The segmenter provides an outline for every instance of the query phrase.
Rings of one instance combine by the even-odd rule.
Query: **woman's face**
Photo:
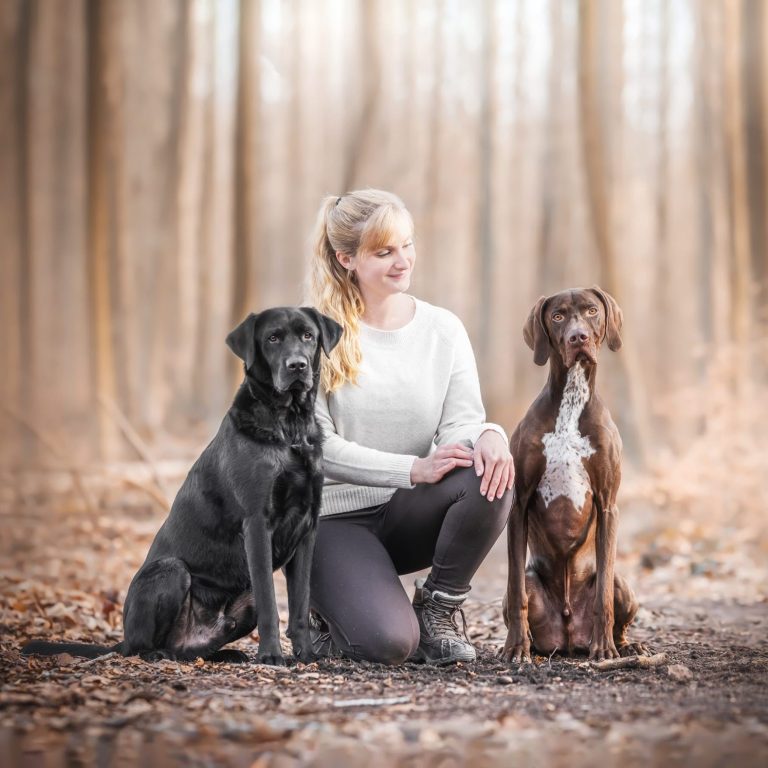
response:
[[[355,256],[349,257],[344,254],[337,254],[339,260],[345,268],[354,270],[358,286],[364,299],[368,301],[376,298],[383,299],[394,294],[406,292],[410,286],[412,272],[416,257],[411,228],[404,226],[393,231],[384,246],[370,250],[359,249]]]

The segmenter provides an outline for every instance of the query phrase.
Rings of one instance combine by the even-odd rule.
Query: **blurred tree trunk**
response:
[[[478,192],[479,212],[478,220],[480,309],[478,350],[482,365],[487,371],[491,362],[488,357],[495,334],[492,327],[492,318],[494,311],[493,292],[495,242],[494,237],[494,225],[493,165],[496,116],[495,66],[498,43],[498,29],[495,18],[495,0],[483,0],[483,21],[481,81],[481,108],[479,132],[479,188]]]
[[[768,106],[768,54],[765,49],[766,35],[768,28],[768,11],[764,0],[744,0],[742,10],[743,41],[740,46],[742,59],[741,74],[743,89],[745,132],[745,150],[747,178],[747,194],[751,270],[756,282],[753,298],[758,306],[764,304],[768,298],[768,207],[768,194],[766,187],[768,176],[768,149],[766,145],[768,129],[766,110]]]
[[[116,38],[119,31],[117,4],[90,0],[87,5],[88,117],[87,134],[88,244],[90,289],[89,293],[93,346],[93,373],[98,397],[113,403],[118,403],[115,363],[115,345],[113,321],[113,276],[116,218],[115,209],[117,188],[115,135],[119,93],[117,53],[119,49]],[[118,451],[119,440],[116,426],[107,409],[97,406],[100,448],[104,457],[114,457]]]
[[[674,344],[670,334],[663,332],[668,319],[676,316],[676,305],[679,301],[678,288],[672,279],[668,231],[669,215],[670,155],[668,130],[670,89],[669,74],[669,63],[670,15],[668,2],[661,2],[658,17],[658,46],[659,56],[658,79],[658,138],[655,175],[655,211],[656,247],[654,257],[656,265],[656,283],[655,292],[659,299],[654,324],[659,342],[654,352],[654,367],[657,377],[662,377],[667,367],[670,354],[674,354]]]
[[[241,0],[238,47],[237,92],[235,127],[234,209],[234,231],[232,327],[237,326],[258,303],[257,299],[260,286],[259,248],[258,241],[261,222],[259,192],[259,137],[260,51],[259,41],[260,7],[258,0]],[[234,380],[239,380],[242,365],[238,362],[231,365]]]
[[[608,169],[606,161],[609,145],[601,124],[601,109],[605,96],[599,89],[597,57],[600,16],[596,11],[600,0],[581,0],[579,18],[579,98],[582,145],[586,190],[591,226],[600,266],[601,287],[609,292],[621,306],[623,296],[611,236],[609,198],[607,189]],[[650,456],[650,436],[648,432],[648,411],[644,391],[645,381],[635,347],[626,337],[620,358],[624,369],[627,390],[633,421],[635,449],[646,464]]]
[[[31,321],[31,298],[29,264],[30,191],[28,179],[29,147],[28,141],[30,49],[33,25],[37,9],[37,3],[18,1],[0,4],[0,166],[4,169],[0,176],[0,229],[3,233],[3,257],[0,261],[0,283],[6,287],[0,301],[0,400],[6,408],[0,415],[0,460],[4,466],[13,465],[30,455],[32,448],[31,437],[18,421],[20,415],[30,412],[33,389],[23,384],[32,381],[32,346],[34,342]]]
[[[362,15],[361,28],[359,36],[359,65],[362,76],[362,103],[359,121],[356,126],[352,123],[353,130],[342,183],[342,192],[350,191],[363,181],[361,177],[367,152],[370,148],[370,143],[380,103],[381,84],[383,75],[381,47],[383,43],[378,30],[379,4],[378,0],[367,0],[362,5],[360,11]]]
[[[439,216],[442,175],[441,170],[441,155],[443,144],[443,93],[444,61],[443,0],[435,0],[435,19],[431,44],[432,89],[427,113],[428,125],[428,147],[424,165],[425,174],[424,183],[425,188],[424,203],[424,230],[426,237],[426,244],[432,253],[437,253],[440,243],[440,235],[442,222]],[[446,284],[444,272],[437,272],[435,280],[439,288]]]
[[[741,0],[725,0],[724,36],[725,44],[725,125],[728,177],[731,200],[729,223],[731,236],[732,260],[730,281],[732,294],[730,328],[738,350],[743,353],[743,346],[747,339],[751,312],[750,239],[749,214],[744,97],[742,85],[740,53],[743,37]],[[738,384],[742,377],[737,375],[736,380]]]

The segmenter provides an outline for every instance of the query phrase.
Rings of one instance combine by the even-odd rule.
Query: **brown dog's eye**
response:
[[[561,322],[564,318],[563,314],[561,313],[554,313],[552,316],[552,320],[555,322]]]
[[[596,315],[598,312],[598,308],[593,306],[588,308],[587,313],[588,316],[592,316]]]
[[[308,331],[303,334],[303,338],[305,341],[309,341],[313,339],[313,336],[311,332]]]

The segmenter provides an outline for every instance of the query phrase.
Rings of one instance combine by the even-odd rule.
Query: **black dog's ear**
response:
[[[623,323],[623,315],[622,311],[613,297],[598,286],[594,285],[591,289],[599,298],[604,306],[606,314],[606,339],[608,347],[611,351],[618,351],[622,345],[622,341],[620,333]]]
[[[544,323],[543,313],[547,301],[547,297],[542,296],[533,307],[523,328],[523,336],[526,343],[534,352],[534,361],[536,365],[543,366],[548,362],[550,342]]]
[[[242,323],[229,333],[226,339],[226,343],[233,352],[245,362],[246,369],[248,369],[253,365],[255,357],[255,340],[254,335],[257,315],[251,312]]]
[[[333,319],[321,313],[313,307],[302,307],[301,310],[309,314],[313,319],[320,331],[320,344],[327,357],[332,350],[338,343],[343,333],[343,327]]]

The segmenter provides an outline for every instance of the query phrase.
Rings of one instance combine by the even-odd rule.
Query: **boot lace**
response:
[[[458,606],[447,606],[432,599],[426,604],[424,612],[428,620],[430,627],[435,634],[461,639],[457,619],[457,614],[461,615],[462,623],[462,633],[465,640],[469,642],[466,632],[466,620],[464,612],[462,608]]]

